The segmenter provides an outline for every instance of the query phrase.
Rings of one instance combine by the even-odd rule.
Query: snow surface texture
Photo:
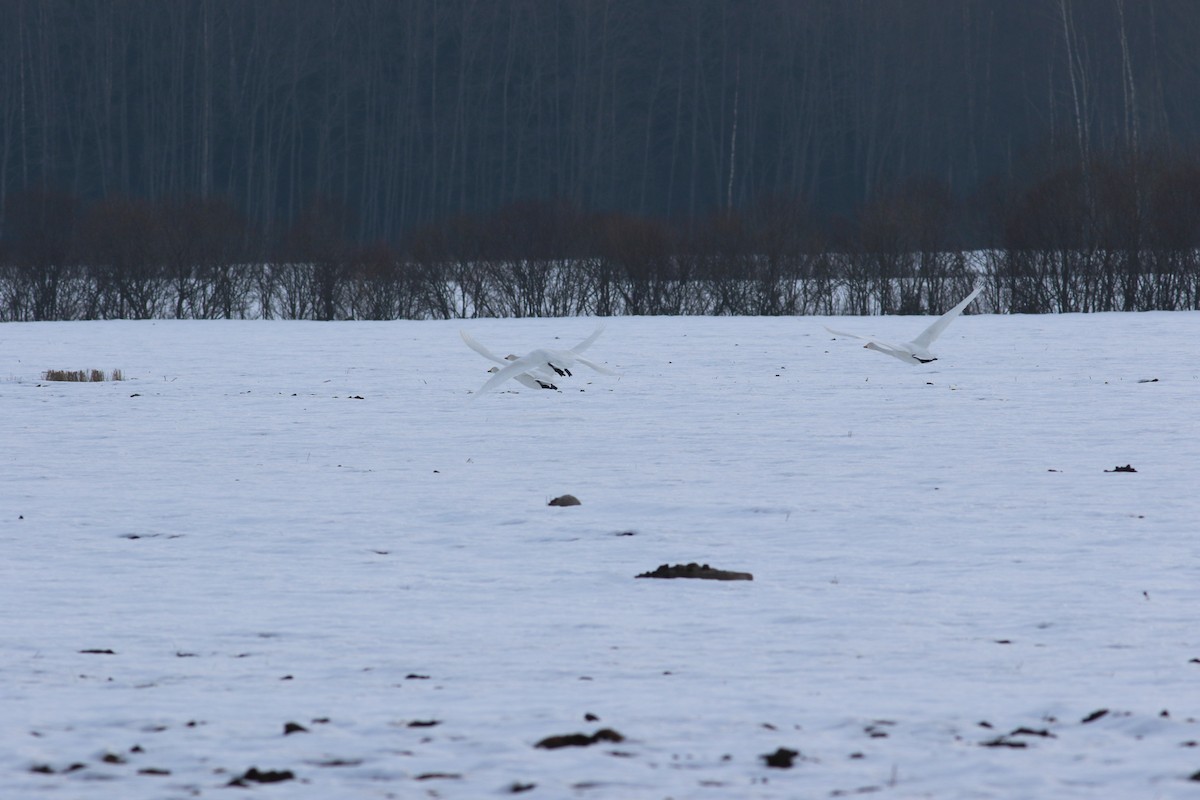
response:
[[[143,798],[230,797],[229,792],[292,798],[398,797],[773,798],[852,796],[963,798],[1198,797],[1200,742],[1200,313],[962,317],[939,340],[939,362],[914,368],[839,343],[821,327],[855,321],[806,318],[615,318],[590,354],[621,376],[575,375],[555,393],[516,386],[470,400],[487,373],[457,332],[524,349],[577,342],[595,321],[552,319],[369,323],[207,322],[32,323],[0,325],[0,797]],[[753,582],[634,579],[661,564],[696,562],[754,574]],[[124,383],[44,383],[44,369],[123,369]],[[879,335],[902,338],[922,321],[903,317],[871,320]],[[542,738],[578,733],[591,746],[537,749]],[[762,757],[782,749],[798,751],[790,768],[770,767]],[[550,509],[546,501],[569,491],[582,506]],[[253,768],[248,790],[223,788]]]

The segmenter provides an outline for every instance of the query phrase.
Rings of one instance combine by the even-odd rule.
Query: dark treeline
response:
[[[824,225],[795,202],[767,201],[745,211],[721,211],[676,226],[647,215],[587,212],[567,202],[519,202],[485,214],[461,215],[413,230],[401,246],[356,243],[348,234],[347,211],[335,203],[312,204],[279,236],[268,237],[229,202],[211,199],[148,201],[113,196],[87,204],[67,193],[27,192],[11,205],[0,250],[0,319],[197,318],[365,319],[648,314],[730,315],[931,313],[943,311],[980,281],[987,286],[982,308],[1019,313],[1200,309],[1200,162],[1159,154],[1139,159],[1119,155],[1061,167],[1031,181],[1000,188],[977,206],[956,201],[947,185],[924,181],[871,199],[852,223]],[[966,216],[981,221],[991,247],[973,251],[958,245]]]
[[[938,308],[967,267],[987,273],[996,310],[1037,311],[1196,307],[1197,132],[1200,128],[1200,2],[1180,0],[202,0],[0,0],[0,312],[4,319],[253,315],[315,318],[573,313],[892,313]]]

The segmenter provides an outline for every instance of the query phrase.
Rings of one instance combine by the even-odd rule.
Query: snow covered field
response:
[[[479,320],[441,323],[135,322],[5,324],[0,336],[0,798],[281,797],[779,798],[853,796],[961,798],[1200,797],[1200,650],[1200,313],[961,317],[932,348],[941,360],[914,368],[828,334],[821,325],[907,340],[929,321],[916,318],[615,318],[587,355],[621,372],[610,378],[581,367],[553,393],[517,386],[471,400],[491,365],[462,344],[459,327],[500,353],[573,345],[595,328],[592,319]],[[753,582],[634,579],[661,564],[697,561],[754,574]],[[122,369],[124,382],[45,383],[45,369]],[[609,728],[624,739],[576,747],[536,748],[543,738]],[[762,757],[783,748],[799,752],[790,768],[768,766]],[[569,491],[581,507],[548,508],[547,501]]]

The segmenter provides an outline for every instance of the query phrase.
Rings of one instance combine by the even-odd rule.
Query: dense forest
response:
[[[213,0],[0,0],[0,319],[184,316],[372,317],[576,313],[910,313],[935,308],[976,273],[988,276],[995,310],[1046,311],[1200,307],[1195,248],[1200,238],[1200,2],[1186,0]]]

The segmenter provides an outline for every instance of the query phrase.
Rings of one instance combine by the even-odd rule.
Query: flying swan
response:
[[[870,337],[838,331],[825,326],[827,330],[836,335],[866,340],[865,348],[877,351],[896,358],[910,364],[928,363],[938,359],[927,349],[944,331],[949,324],[973,301],[980,292],[982,287],[977,287],[960,303],[940,317],[913,340],[902,344],[894,344]]]
[[[553,381],[558,375],[548,369],[536,369],[532,372],[515,375],[514,379],[528,388],[558,390]],[[486,358],[504,366],[520,358],[513,353],[501,358],[472,337],[465,330],[460,330],[461,337],[468,346]],[[500,367],[492,367],[488,373],[495,373],[499,371]]]
[[[481,355],[503,366],[489,369],[493,375],[476,394],[483,394],[511,377],[529,388],[546,389],[557,389],[553,382],[556,378],[572,376],[570,367],[577,363],[582,363],[601,373],[616,374],[611,371],[585,358],[581,354],[597,339],[604,329],[602,324],[591,335],[569,350],[538,349],[522,357],[510,354],[503,359],[475,340],[465,331],[460,330],[460,334],[466,344]]]
[[[558,390],[557,386],[548,380],[536,377],[530,373],[523,373],[513,376],[514,380],[529,388],[535,389]],[[493,366],[487,372],[495,374],[500,371],[500,367]],[[517,356],[511,356],[512,360],[516,360]]]

